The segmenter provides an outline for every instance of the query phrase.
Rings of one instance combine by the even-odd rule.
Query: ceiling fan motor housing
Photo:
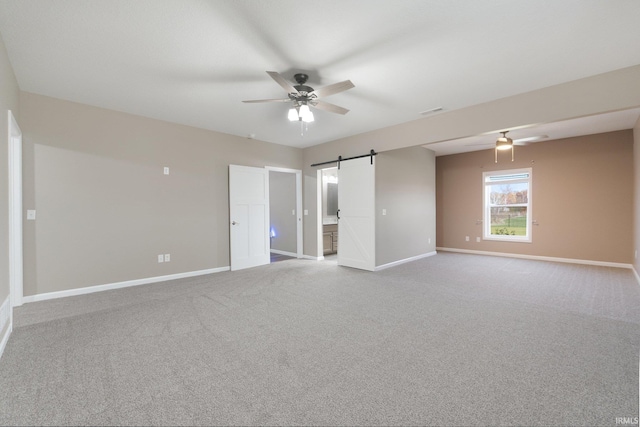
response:
[[[294,88],[299,92],[303,92],[310,93],[314,91],[315,90],[311,87],[306,85],[305,84],[308,79],[308,75],[303,73],[299,73],[294,75],[294,79],[299,84],[294,86]]]

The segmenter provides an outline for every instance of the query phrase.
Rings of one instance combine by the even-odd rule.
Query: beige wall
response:
[[[297,252],[297,216],[291,212],[295,212],[296,206],[296,175],[293,173],[269,171],[269,180],[270,224],[276,235],[277,236],[271,238],[271,249],[295,253]]]
[[[382,265],[426,254],[435,251],[436,236],[435,211],[435,152],[421,147],[412,147],[384,152],[376,156],[376,266]],[[386,215],[382,215],[382,209],[386,209]]]
[[[7,55],[6,49],[2,39],[0,36],[0,205],[2,208],[0,210],[0,305],[4,302],[9,294],[9,279],[8,220],[8,110],[12,111],[19,125],[21,124],[18,108],[19,102],[19,88]],[[0,330],[0,337],[4,335],[4,330]]]
[[[634,202],[633,215],[634,237],[633,241],[634,257],[633,261],[635,270],[640,275],[640,118],[639,118],[633,130],[634,143],[633,148],[634,170]]]
[[[340,155],[347,157],[367,153],[371,149],[380,152],[401,148],[412,147],[491,132],[495,134],[498,130],[543,123],[549,123],[578,117],[640,106],[640,65],[638,65],[497,100],[418,119],[413,121],[344,138],[304,149],[304,209],[308,209],[309,215],[304,217],[305,254],[319,256],[316,234],[317,225],[316,208],[316,168],[310,168],[309,164],[335,159]]]
[[[631,263],[632,259],[633,189],[633,135],[631,130],[621,131],[538,143],[515,148],[515,162],[511,162],[504,157],[498,164],[494,163],[494,150],[486,150],[469,153],[438,157],[436,162],[437,200],[437,246],[440,247],[621,263]],[[532,228],[532,243],[483,241],[476,243],[475,238],[482,235],[482,226],[475,221],[482,218],[482,175],[483,171],[504,170],[531,166],[533,175],[532,190],[532,218],[540,223]],[[470,236],[470,242],[465,242],[465,236]]]
[[[20,101],[24,146],[24,209],[37,209],[37,220],[25,222],[25,296],[76,288],[229,266],[228,165],[235,164],[260,167],[271,166],[301,169],[302,150],[160,121],[22,92]],[[171,254],[171,263],[157,263],[157,254]],[[170,168],[169,176],[162,174],[165,166]]]

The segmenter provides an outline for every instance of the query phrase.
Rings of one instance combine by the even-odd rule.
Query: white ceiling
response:
[[[0,0],[0,30],[21,90],[135,114],[291,146],[305,147],[424,117],[419,113],[439,106],[449,111],[605,72],[640,64],[640,0],[547,0],[525,1],[501,0],[280,0],[276,1],[254,0]],[[316,88],[350,78],[356,87],[330,97],[325,100],[352,110],[345,116],[314,110],[316,120],[301,137],[299,124],[286,121],[288,103],[246,104],[241,100],[286,97],[285,91],[266,74],[266,70],[279,72],[290,79],[301,70],[311,75],[307,84]],[[467,142],[431,144],[439,155],[475,148]],[[540,130],[551,138],[571,136],[576,124],[564,123],[551,130]],[[613,118],[591,129],[606,132]],[[630,113],[620,120],[627,129],[633,126]],[[583,127],[596,117],[580,119]]]

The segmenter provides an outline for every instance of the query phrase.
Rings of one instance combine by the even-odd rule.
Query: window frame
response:
[[[483,240],[509,242],[532,243],[532,226],[533,222],[532,217],[532,197],[533,177],[532,168],[519,168],[521,169],[499,170],[483,172],[482,177],[482,181],[483,191],[482,195],[483,223]],[[512,207],[526,206],[527,210],[526,233],[524,236],[507,235],[491,235],[491,206],[497,206],[490,203],[490,191],[486,191],[492,185],[501,183],[514,183],[528,183],[527,198],[527,203],[511,204]],[[487,178],[498,176],[520,175],[525,174],[529,176],[526,178],[490,182]]]

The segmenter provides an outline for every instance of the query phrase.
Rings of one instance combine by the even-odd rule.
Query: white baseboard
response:
[[[399,265],[410,262],[420,259],[437,255],[437,251],[433,251],[427,253],[400,260],[374,267],[374,271],[378,271],[382,270]]]
[[[270,252],[276,254],[288,256],[296,258],[298,257],[297,253],[296,253],[285,251],[274,249],[270,249]]]
[[[454,252],[471,254],[493,256],[516,258],[544,261],[568,263],[592,265],[621,268],[632,268],[632,264],[619,263],[611,262],[588,260],[541,256],[518,254],[484,251],[471,250],[454,248],[437,247],[435,250],[447,252]]]
[[[639,285],[640,285],[640,276],[634,267],[632,267],[632,270]]]
[[[318,257],[307,255],[303,255],[302,258],[305,259],[313,260],[318,261],[324,260],[324,256],[320,256]]]
[[[0,358],[1,358],[7,343],[12,331],[12,316],[10,315],[11,309],[10,300],[10,296],[7,297],[0,307],[0,334],[4,329],[5,331],[3,335],[0,340]]]
[[[27,296],[23,296],[23,302],[26,303],[80,295],[128,287],[165,281],[185,278],[221,272],[230,270],[230,266],[202,270],[154,277],[120,282],[86,287]]]

